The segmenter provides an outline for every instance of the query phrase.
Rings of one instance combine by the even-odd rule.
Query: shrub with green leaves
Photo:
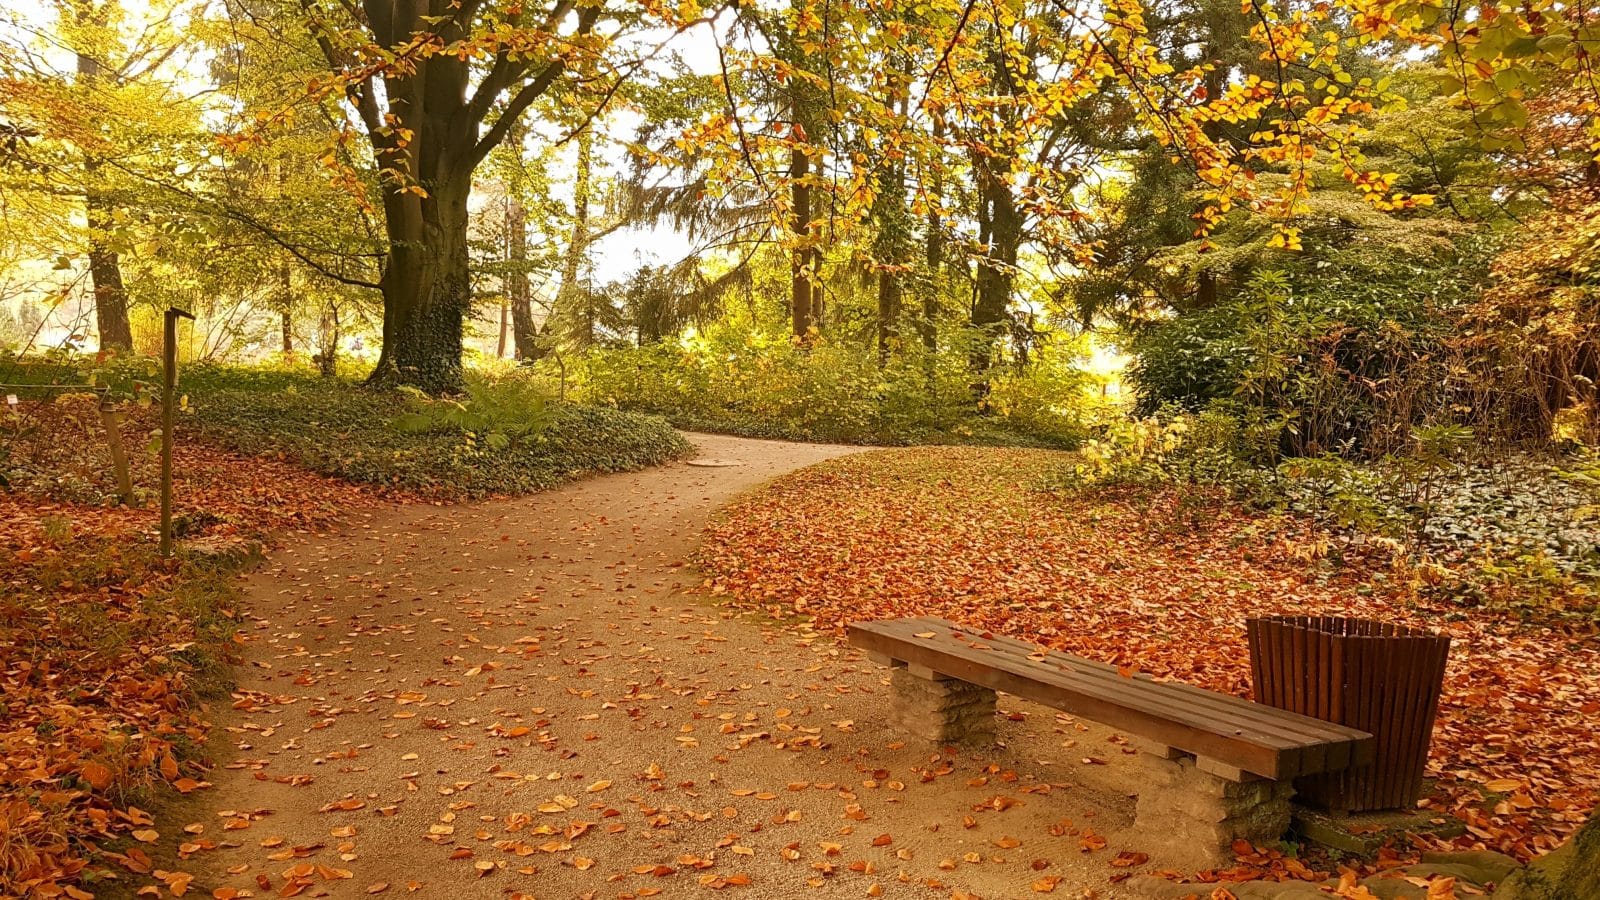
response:
[[[969,367],[967,354],[950,350],[933,354],[909,343],[881,364],[876,349],[843,339],[820,338],[809,348],[798,347],[786,333],[770,333],[741,325],[719,324],[691,336],[641,347],[595,350],[582,359],[576,376],[577,394],[584,402],[663,414],[682,427],[763,437],[860,443],[899,444],[936,442],[1074,446],[1083,436],[1088,381],[1066,353],[1051,355],[1024,368],[997,368],[980,379]],[[986,389],[979,404],[979,385]]]
[[[1295,272],[1256,271],[1243,288],[1212,305],[1140,325],[1129,332],[1127,347],[1133,358],[1128,374],[1139,393],[1139,411],[1148,414],[1169,403],[1196,411],[1221,400],[1236,404],[1241,419],[1277,434],[1277,452],[1285,456],[1315,456],[1325,452],[1373,457],[1404,450],[1413,427],[1458,416],[1450,376],[1451,311],[1471,293],[1470,267],[1447,269],[1397,265],[1386,279],[1358,278],[1352,273],[1314,267]]]

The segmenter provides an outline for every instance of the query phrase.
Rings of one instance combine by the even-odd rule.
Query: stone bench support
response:
[[[1231,863],[1233,841],[1242,839],[1254,845],[1269,845],[1278,841],[1289,828],[1293,783],[1262,778],[1204,758],[1198,759],[1160,747],[1155,752],[1140,753],[1142,783],[1137,794],[1134,831],[1154,842],[1178,850],[1199,851],[1197,861],[1206,866]]]
[[[893,698],[890,708],[889,721],[899,729],[922,740],[943,744],[993,742],[995,735],[996,695],[993,690],[942,675],[920,666],[893,667],[890,675]]]

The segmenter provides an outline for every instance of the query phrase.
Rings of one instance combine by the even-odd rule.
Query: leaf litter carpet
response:
[[[1525,859],[1550,851],[1586,820],[1600,796],[1600,640],[1591,627],[1520,623],[1507,613],[1412,598],[1386,585],[1381,573],[1359,558],[1338,569],[1310,562],[1327,539],[1300,526],[1221,507],[1202,509],[1192,522],[1173,508],[1174,496],[1103,492],[1080,494],[1042,491],[1065,465],[1062,455],[1047,452],[959,448],[918,448],[853,456],[796,473],[737,503],[709,535],[703,555],[713,593],[780,615],[803,615],[821,632],[835,632],[852,619],[932,614],[1163,677],[1248,697],[1250,678],[1244,623],[1249,616],[1288,613],[1370,617],[1443,630],[1454,639],[1428,773],[1436,787],[1424,801],[1441,815],[1461,818],[1467,828],[1457,845],[1497,849]]]

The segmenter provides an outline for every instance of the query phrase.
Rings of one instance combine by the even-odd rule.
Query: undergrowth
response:
[[[599,349],[588,354],[565,370],[574,394],[589,403],[662,415],[684,428],[762,438],[877,445],[952,444],[1072,448],[1084,438],[1084,414],[1091,404],[1091,378],[1077,368],[1071,354],[1036,361],[1027,368],[997,367],[980,375],[972,371],[967,353],[929,353],[911,345],[885,361],[870,349],[847,341],[822,339],[802,348],[786,335],[722,325],[682,339],[640,347]]]
[[[459,415],[419,411],[414,395],[370,389],[348,381],[287,369],[206,366],[187,369],[183,380],[193,414],[186,420],[200,435],[239,452],[283,456],[320,473],[357,482],[451,497],[477,497],[538,491],[588,474],[633,470],[687,455],[690,445],[660,417],[609,409],[557,403],[533,404],[526,383],[512,376],[500,381],[476,379]],[[508,393],[520,402],[514,409],[505,399]]]
[[[1330,539],[1305,549],[1308,559],[1385,556],[1396,581],[1416,595],[1468,607],[1490,607],[1530,617],[1600,622],[1600,534],[1596,514],[1596,480],[1584,477],[1588,456],[1567,460],[1512,453],[1487,453],[1474,446],[1472,431],[1458,426],[1413,427],[1406,451],[1363,462],[1330,455],[1280,457],[1278,434],[1235,416],[1232,410],[1214,406],[1198,413],[1166,410],[1158,416],[1110,423],[1067,464],[1059,466],[1038,485],[1047,493],[1065,494],[1085,489],[1163,490],[1174,494],[1171,527],[1199,528],[1222,503],[1237,503],[1314,522]]]

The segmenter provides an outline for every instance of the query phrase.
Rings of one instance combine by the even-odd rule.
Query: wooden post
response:
[[[162,423],[160,496],[161,504],[160,537],[160,552],[163,557],[171,557],[173,547],[172,504],[172,461],[176,408],[175,392],[177,381],[177,322],[179,318],[195,319],[190,313],[170,306],[164,313]]]
[[[102,390],[99,410],[106,433],[107,442],[119,488],[119,496],[124,505],[131,506],[135,504],[135,498],[128,461],[120,431],[121,417],[116,410],[108,390]]]

